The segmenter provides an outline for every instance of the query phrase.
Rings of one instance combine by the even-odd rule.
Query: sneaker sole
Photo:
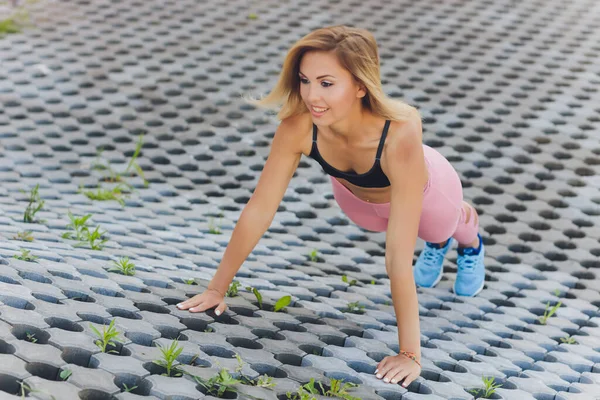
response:
[[[484,287],[485,283],[485,280],[484,280],[481,285],[476,291],[474,294],[470,295],[465,295],[457,294],[454,285],[453,286],[453,293],[458,296],[465,297],[474,297],[481,292]]]

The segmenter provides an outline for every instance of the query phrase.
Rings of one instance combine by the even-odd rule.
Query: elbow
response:
[[[254,204],[252,203],[248,203],[242,212],[240,216],[240,220],[245,220],[250,221],[257,228],[267,230],[273,220],[276,213],[259,205],[259,203]]]
[[[399,279],[403,281],[407,279],[414,280],[413,275],[412,266],[413,268],[412,257],[404,259],[405,258],[391,257],[386,256],[386,270],[387,274],[390,279],[398,280]]]

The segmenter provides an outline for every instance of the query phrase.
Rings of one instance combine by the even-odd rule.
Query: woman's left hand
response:
[[[406,387],[420,375],[421,367],[413,360],[401,354],[394,356],[387,356],[379,363],[375,372],[377,378],[382,379],[387,383],[395,384],[403,380],[402,386],[406,388]]]

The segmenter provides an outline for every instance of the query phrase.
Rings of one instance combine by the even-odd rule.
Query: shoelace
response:
[[[431,264],[432,263],[435,265],[439,265],[439,264],[443,258],[443,248],[437,249],[439,248],[428,247],[428,248],[424,255],[424,258],[427,264]]]
[[[475,259],[476,257],[469,255],[464,255],[459,258],[459,261],[461,262],[457,262],[458,269],[461,270],[473,270],[475,267]]]

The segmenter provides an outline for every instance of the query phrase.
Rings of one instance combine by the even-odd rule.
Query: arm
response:
[[[302,153],[302,142],[303,136],[299,130],[304,128],[301,115],[283,120],[276,131],[271,146],[270,152],[262,171],[256,187],[250,199],[244,208],[236,225],[218,268],[208,287],[217,291],[224,295],[235,275],[249,254],[256,245],[270,225],[292,177],[299,163]]]
[[[386,164],[385,169],[391,184],[390,212],[386,236],[386,270],[390,279],[393,304],[397,319],[398,335],[400,349],[406,351],[414,353],[420,363],[420,332],[418,303],[416,289],[412,269],[412,261],[417,237],[422,205],[423,189],[427,179],[427,174],[422,146],[422,133],[420,119],[403,124],[387,147],[385,156]]]

